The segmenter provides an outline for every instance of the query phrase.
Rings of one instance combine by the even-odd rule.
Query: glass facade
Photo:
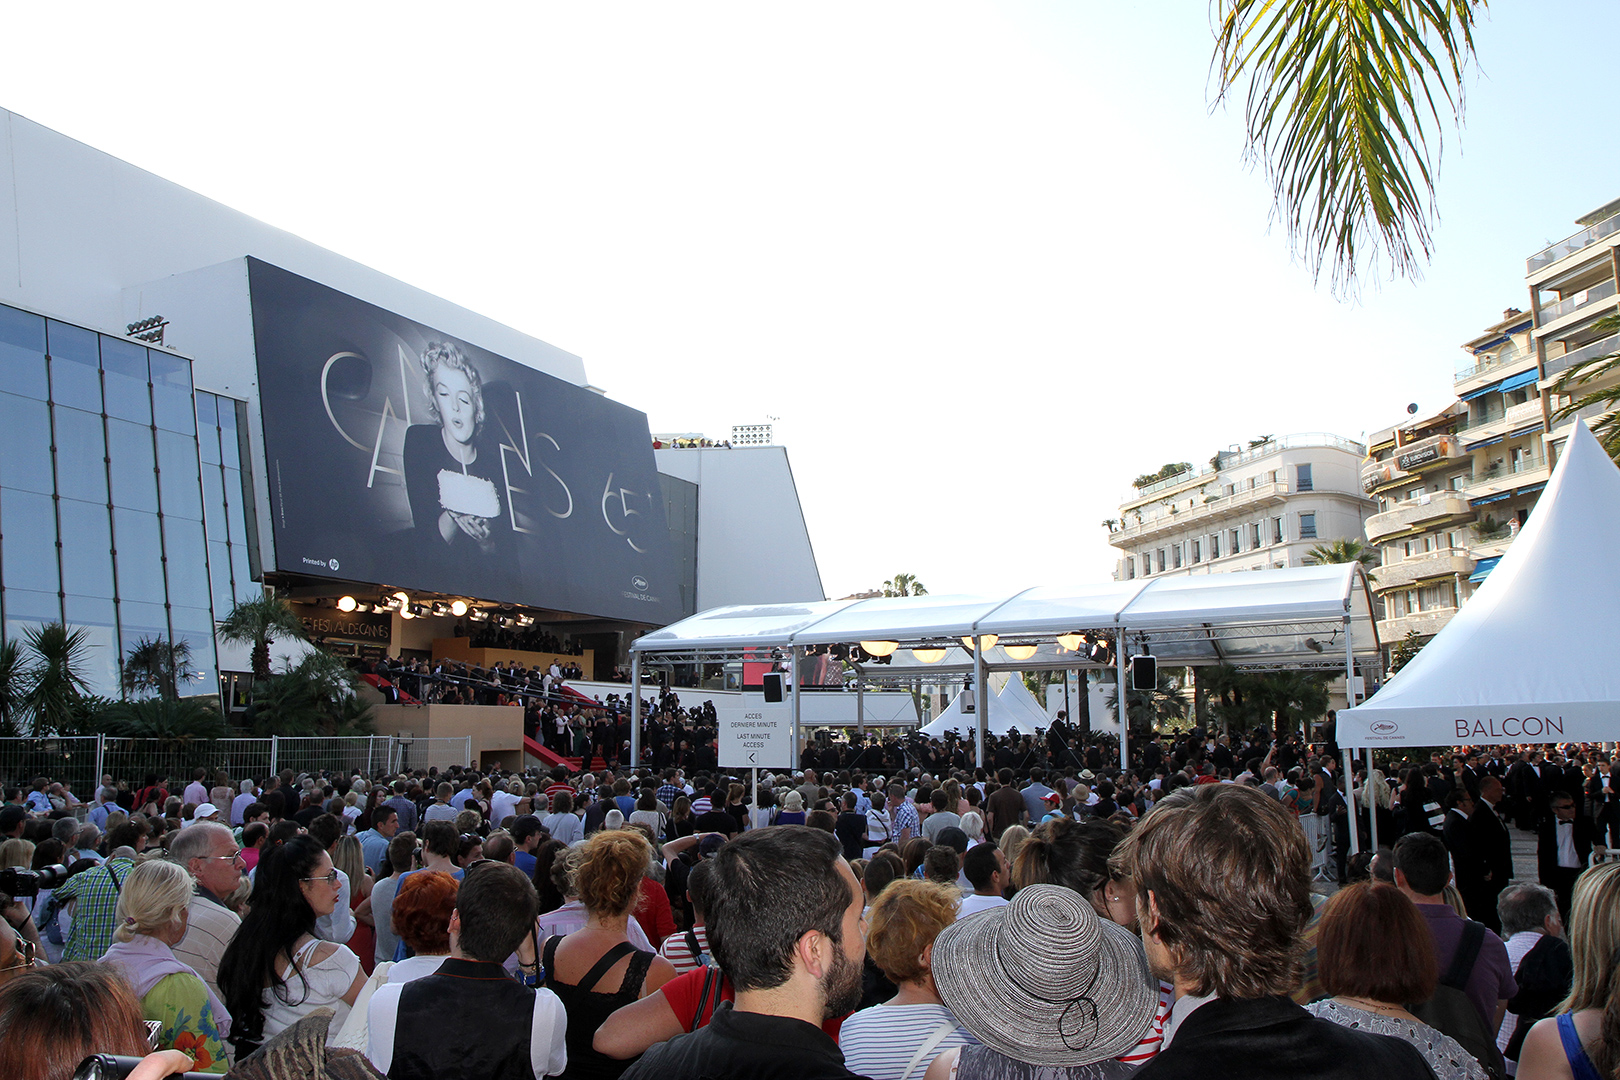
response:
[[[240,441],[244,404],[215,394],[193,392],[190,361],[173,353],[0,305],[0,636],[21,641],[29,628],[59,621],[85,632],[90,642],[89,681],[95,694],[119,696],[121,659],[143,639],[188,643],[198,679],[181,693],[217,694],[218,678],[212,623],[236,598],[254,595]]]

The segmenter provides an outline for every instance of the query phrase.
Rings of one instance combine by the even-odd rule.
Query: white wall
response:
[[[785,447],[772,446],[730,449],[666,449],[654,451],[659,471],[698,485],[697,611],[728,605],[824,600],[823,589]]]

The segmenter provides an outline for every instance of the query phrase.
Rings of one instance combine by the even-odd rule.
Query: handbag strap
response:
[[[957,1028],[956,1022],[953,1017],[942,1022],[917,1049],[901,1075],[900,1080],[909,1080],[915,1070],[926,1060],[932,1060],[929,1056],[942,1040]]]

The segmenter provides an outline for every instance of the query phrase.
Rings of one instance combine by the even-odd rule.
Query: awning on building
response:
[[[1469,578],[1470,582],[1477,584],[1485,580],[1498,563],[1501,556],[1483,559],[1478,562],[1474,571]]]
[[[1462,395],[1461,400],[1472,401],[1488,394],[1509,392],[1535,383],[1539,377],[1538,369],[1533,367],[1525,371],[1508,376],[1503,379]]]
[[[1471,507],[1476,507],[1504,500],[1510,497],[1511,492],[1501,492],[1501,493],[1470,500]]]

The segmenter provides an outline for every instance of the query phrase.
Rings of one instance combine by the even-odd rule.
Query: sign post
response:
[[[795,758],[792,707],[789,702],[767,703],[761,693],[743,693],[738,704],[718,710],[718,766],[727,769],[792,769]]]

